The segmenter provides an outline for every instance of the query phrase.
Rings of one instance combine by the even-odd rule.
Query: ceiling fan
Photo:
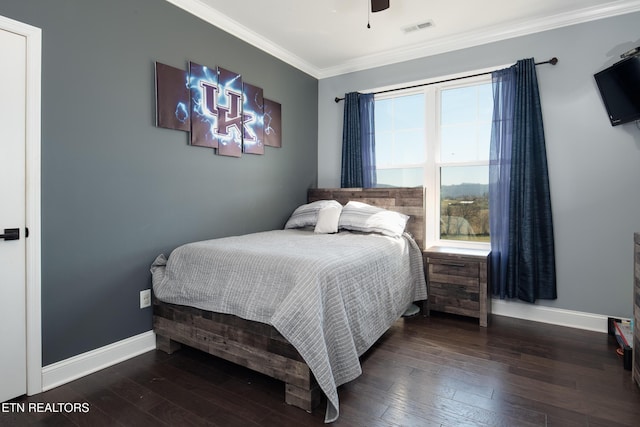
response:
[[[390,5],[390,0],[371,0],[371,10],[373,13],[388,9]]]

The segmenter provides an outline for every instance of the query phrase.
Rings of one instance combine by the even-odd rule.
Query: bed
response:
[[[292,215],[284,229],[191,243],[175,249],[167,259],[161,254],[152,265],[154,297],[153,322],[158,348],[170,354],[184,344],[268,375],[285,382],[285,402],[310,412],[319,402],[323,392],[327,398],[326,422],[337,420],[339,413],[337,387],[357,377],[361,372],[358,358],[397,320],[412,302],[427,299],[421,251],[424,245],[424,188],[392,188],[386,189],[309,189],[307,206],[323,206],[322,213],[315,212],[316,229],[304,223],[292,224],[303,216]],[[383,229],[379,232],[349,227],[360,223],[358,217],[349,225],[349,213],[369,212],[366,209],[379,210],[375,217],[386,214],[395,219],[406,216],[403,231]],[[337,233],[318,229],[328,214],[336,216],[335,203],[339,204],[341,230]],[[363,208],[355,211],[349,207]]]

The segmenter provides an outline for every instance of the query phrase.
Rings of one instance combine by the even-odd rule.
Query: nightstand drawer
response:
[[[468,316],[477,317],[480,309],[478,286],[472,287],[461,285],[455,285],[448,283],[431,282],[430,284],[428,297],[430,302],[429,306],[431,310],[439,311]]]
[[[448,280],[438,280],[432,276],[430,276],[430,290],[433,295],[449,295],[471,300],[475,301],[479,301],[479,292],[480,288],[478,279],[466,279],[466,281],[458,281],[452,278]]]
[[[462,261],[456,260],[450,260],[428,257],[427,262],[429,266],[429,274],[447,276],[468,277],[477,279],[479,274],[479,263],[477,262]]]

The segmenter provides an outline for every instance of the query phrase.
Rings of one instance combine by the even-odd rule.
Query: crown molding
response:
[[[319,78],[319,69],[278,45],[273,43],[267,39],[243,25],[223,14],[217,10],[205,4],[199,0],[164,0],[207,22],[251,45],[316,78]]]
[[[482,45],[573,25],[626,14],[640,11],[640,0],[635,0],[622,3],[611,4],[603,6],[587,8],[567,13],[559,14],[542,18],[511,22],[505,25],[493,26],[477,31],[473,31],[439,39],[401,49],[357,58],[334,67],[318,70],[319,78],[326,78],[348,73],[425,57]]]
[[[640,11],[640,0],[619,1],[540,18],[518,21],[442,38],[398,49],[380,52],[372,55],[362,56],[333,67],[319,68],[304,60],[280,46],[275,44],[216,10],[198,0],[165,0],[192,14],[298,69],[318,79],[327,78],[349,73],[453,51],[545,31]]]

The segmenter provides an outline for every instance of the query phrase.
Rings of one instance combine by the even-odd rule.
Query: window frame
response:
[[[415,163],[380,167],[376,166],[377,169],[402,169],[423,167],[423,183],[425,190],[426,218],[425,231],[425,238],[426,246],[447,246],[490,249],[490,242],[484,242],[444,239],[440,239],[441,185],[441,168],[451,166],[489,166],[488,154],[486,160],[455,162],[444,162],[440,160],[441,144],[441,94],[445,90],[491,83],[491,70],[482,72],[486,74],[469,77],[446,76],[438,81],[419,83],[415,85],[423,84],[425,86],[391,90],[385,89],[372,90],[373,92],[386,91],[375,95],[375,101],[419,94],[423,94],[425,105],[424,130],[425,158],[423,163]]]

